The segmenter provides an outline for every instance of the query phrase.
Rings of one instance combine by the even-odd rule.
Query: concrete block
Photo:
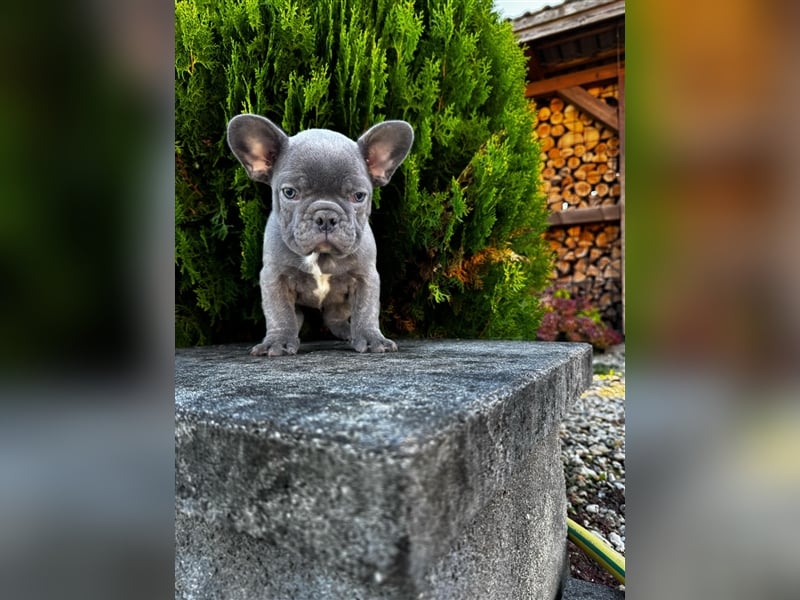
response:
[[[478,341],[404,341],[398,353],[363,356],[336,342],[304,345],[299,355],[267,359],[248,356],[245,346],[204,347],[176,351],[176,598],[394,599],[407,598],[556,598],[565,574],[566,503],[557,427],[566,408],[591,382],[591,348],[584,344]]]
[[[603,585],[570,578],[566,585],[563,593],[562,600],[624,600],[626,594],[619,590],[613,589]]]

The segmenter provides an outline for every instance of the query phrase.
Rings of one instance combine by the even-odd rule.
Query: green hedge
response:
[[[252,112],[269,117],[291,134],[309,127],[328,127],[355,138],[377,121],[405,118],[415,128],[416,140],[411,153],[388,186],[376,192],[372,223],[377,239],[382,287],[382,325],[387,335],[481,337],[534,339],[542,311],[536,294],[546,283],[552,258],[542,235],[546,227],[546,205],[540,189],[540,151],[532,133],[535,116],[524,97],[525,60],[508,23],[501,22],[488,0],[176,0],[176,344],[184,345],[260,339],[264,327],[258,285],[263,229],[270,206],[268,187],[251,182],[225,145],[226,122],[237,113]]]

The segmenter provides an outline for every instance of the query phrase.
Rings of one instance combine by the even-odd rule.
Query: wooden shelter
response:
[[[528,82],[525,94],[537,105],[537,132],[542,148],[544,187],[551,212],[547,237],[556,255],[553,278],[556,285],[570,289],[574,294],[588,295],[608,323],[619,330],[624,330],[624,208],[625,204],[624,141],[624,48],[625,0],[568,0],[562,4],[512,19],[513,29],[528,58]]]

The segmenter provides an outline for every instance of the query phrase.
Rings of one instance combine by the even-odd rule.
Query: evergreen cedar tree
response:
[[[175,208],[176,344],[181,345],[254,341],[264,329],[258,286],[263,230],[270,207],[270,188],[250,181],[224,142],[227,120],[243,111],[263,115],[282,125],[289,135],[310,127],[330,128],[355,138],[373,124],[386,119],[405,119],[415,128],[416,140],[412,151],[387,187],[376,190],[372,224],[377,239],[383,328],[389,336],[535,339],[543,311],[539,298],[551,268],[551,252],[542,237],[548,216],[540,179],[540,151],[533,132],[536,114],[524,96],[525,60],[508,22],[503,22],[486,0],[176,0],[176,204]]]

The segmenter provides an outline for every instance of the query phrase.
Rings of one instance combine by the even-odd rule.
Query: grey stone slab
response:
[[[567,529],[563,469],[553,467],[554,463],[561,466],[560,448],[557,431],[553,431],[543,438],[529,458],[521,463],[518,471],[467,526],[450,546],[445,554],[433,563],[425,578],[422,597],[440,600],[492,599],[523,600],[534,598],[549,599],[556,598],[569,569],[565,540]]]
[[[296,357],[251,358],[243,346],[208,347],[176,351],[176,470],[177,534],[176,586],[178,597],[354,598],[459,597],[496,573],[494,586],[551,591],[563,568],[564,488],[556,428],[567,406],[591,381],[591,351],[588,345],[517,342],[405,341],[397,354],[359,355],[340,343],[306,344]]]
[[[257,538],[180,513],[177,520],[178,543],[176,584],[179,598],[220,598],[241,599],[264,598],[292,600],[337,599],[389,600],[418,599],[454,600],[521,600],[555,598],[569,570],[564,543],[566,533],[566,500],[563,493],[563,482],[553,470],[539,468],[551,459],[557,444],[547,443],[547,452],[537,452],[503,492],[498,493],[461,532],[442,555],[433,559],[420,580],[398,570],[394,577],[386,577],[374,569],[371,576],[320,559],[311,553],[293,551],[267,537]],[[414,549],[401,547],[407,558]],[[398,554],[399,568],[404,554]]]
[[[625,596],[624,592],[603,585],[570,578],[566,585],[563,593],[562,600],[624,600]]]

